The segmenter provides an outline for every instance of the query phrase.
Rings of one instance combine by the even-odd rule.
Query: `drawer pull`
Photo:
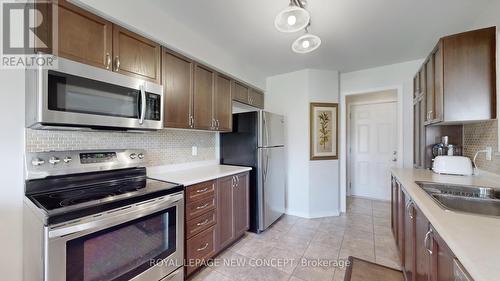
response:
[[[205,188],[200,190],[195,191],[197,192],[195,193],[202,193],[207,191],[208,189],[208,187]]]
[[[197,226],[201,226],[205,225],[209,223],[209,220],[207,219],[206,218],[203,222],[197,223]]]
[[[196,207],[196,211],[197,210],[203,209],[209,206],[209,203],[205,203],[204,205]]]
[[[210,243],[206,243],[203,247],[197,249],[198,253],[200,251],[202,251],[208,248],[209,244]]]

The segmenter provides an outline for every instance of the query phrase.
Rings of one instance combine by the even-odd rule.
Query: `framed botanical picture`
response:
[[[327,160],[338,159],[338,104],[334,103],[310,103],[310,160]]]

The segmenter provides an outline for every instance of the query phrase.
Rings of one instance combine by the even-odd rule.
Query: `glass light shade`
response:
[[[321,40],[318,36],[310,34],[306,34],[301,36],[294,41],[292,45],[292,50],[297,53],[308,53],[313,51],[317,49],[321,44]]]
[[[277,15],[275,19],[275,27],[281,32],[287,32],[285,33],[295,32],[299,31],[305,28],[309,23],[310,19],[310,15],[308,11],[302,8],[295,6],[289,6],[284,10]]]

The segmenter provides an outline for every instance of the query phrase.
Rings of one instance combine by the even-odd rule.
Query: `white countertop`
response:
[[[413,169],[397,169],[392,169],[392,173],[404,187],[412,199],[450,248],[475,281],[500,280],[500,218],[489,217],[471,214],[461,213],[444,210],[422,189],[414,181],[426,181],[457,184],[476,185],[499,188],[500,181],[498,176],[484,173],[477,176],[460,176],[438,175],[429,170]]]
[[[251,167],[234,166],[226,165],[221,165],[210,162],[200,163],[192,165],[174,166],[163,166],[147,167],[147,176],[151,178],[180,184],[187,186],[211,180],[241,173],[252,170]]]

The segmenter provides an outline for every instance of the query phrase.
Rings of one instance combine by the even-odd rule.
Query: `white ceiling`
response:
[[[154,7],[160,9],[173,18],[206,39],[223,48],[229,54],[253,66],[267,76],[307,68],[339,70],[344,72],[422,58],[426,56],[441,36],[464,31],[487,9],[489,3],[497,0],[309,0],[308,9],[311,13],[312,21],[310,32],[320,36],[323,42],[322,46],[313,53],[300,55],[292,52],[290,48],[292,41],[303,33],[283,34],[274,29],[274,18],[278,12],[288,5],[288,0],[254,0],[250,1],[236,0],[149,0]]]

